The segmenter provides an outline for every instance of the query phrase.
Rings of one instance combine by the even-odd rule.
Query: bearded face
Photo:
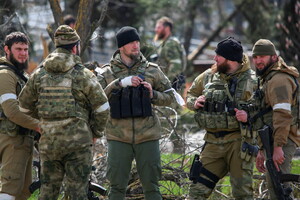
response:
[[[9,58],[9,61],[16,67],[20,70],[24,71],[24,70],[28,69],[28,59],[23,62],[19,62],[15,57],[14,54],[11,54]]]
[[[228,65],[228,61],[226,60],[221,63],[217,63],[217,71],[220,73],[227,74],[230,69],[230,66]]]
[[[266,72],[268,68],[272,66],[276,61],[276,59],[273,59],[272,56],[254,56],[253,59],[254,64],[256,68],[256,75],[261,76]]]
[[[164,39],[166,35],[166,31],[164,25],[163,27],[163,23],[157,23],[155,27],[155,31],[156,35],[155,36],[155,40],[160,40]]]
[[[5,46],[5,50],[7,57],[8,60],[15,66],[20,70],[26,70],[28,67],[28,44],[22,43],[14,43],[9,50],[8,46]]]

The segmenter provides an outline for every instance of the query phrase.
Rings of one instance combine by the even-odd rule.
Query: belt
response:
[[[226,131],[212,132],[207,131],[208,134],[212,134],[213,135],[217,138],[223,137],[227,135],[238,131]]]

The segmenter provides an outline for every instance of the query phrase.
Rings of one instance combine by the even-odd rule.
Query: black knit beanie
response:
[[[116,34],[116,38],[118,47],[119,48],[129,43],[137,40],[140,41],[140,37],[136,29],[132,27],[128,26],[124,26],[126,27],[122,27]]]
[[[227,59],[232,61],[236,61],[240,63],[242,63],[243,55],[243,49],[241,45],[241,42],[236,40],[232,37],[229,37],[218,43],[216,50],[214,51],[219,55]]]

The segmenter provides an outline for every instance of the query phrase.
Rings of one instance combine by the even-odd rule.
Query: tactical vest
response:
[[[272,71],[266,76],[265,80],[265,84],[259,88],[255,91],[254,100],[252,107],[250,111],[250,115],[252,118],[253,123],[252,121],[253,130],[257,130],[261,129],[264,125],[268,125],[273,128],[273,119],[272,121],[273,115],[272,109],[270,106],[266,105],[265,94],[267,83],[275,74],[280,72],[281,71]],[[295,92],[293,93],[293,97],[297,103],[296,104],[291,106],[291,113],[293,117],[293,121],[291,125],[295,125],[298,124],[299,126],[299,118],[300,120],[299,113],[299,94],[300,96],[299,88],[299,84],[298,80],[294,77],[292,76],[295,81],[297,88]]]
[[[113,90],[110,96],[109,95],[110,113],[111,117],[116,119],[134,117],[145,117],[152,116],[152,107],[149,90],[145,88],[142,85],[138,87],[132,87],[130,86],[125,88],[117,89]],[[106,67],[108,74],[105,75],[105,79],[106,85],[117,79],[121,80],[122,79],[129,75],[127,74],[122,75],[118,74],[123,71],[118,67],[112,66],[108,64],[103,66],[104,69]],[[158,66],[154,63],[146,62],[143,65],[139,66],[136,73],[131,75],[140,76],[140,78],[145,79],[146,68],[149,66]]]
[[[42,68],[40,72],[41,76],[39,82],[40,87],[38,101],[37,105],[38,113],[39,117],[45,120],[54,120],[70,118],[74,117],[80,118],[88,122],[89,116],[89,110],[82,104],[80,105],[77,100],[82,97],[75,97],[74,94],[76,87],[74,83],[74,79],[77,75],[78,71],[81,66],[77,65],[75,67],[64,73],[51,73]],[[77,95],[80,93],[76,93]]]
[[[251,78],[251,70],[248,70],[237,77],[233,77],[231,83],[229,84],[221,79],[219,73],[213,74],[208,72],[205,78],[204,83],[204,89],[203,94],[206,98],[204,107],[198,111],[195,115],[195,119],[200,127],[210,129],[222,129],[239,130],[239,122],[236,120],[234,108],[240,109],[240,105],[245,104],[245,101],[242,100],[248,81],[252,81]]]
[[[8,119],[5,115],[1,105],[0,106],[0,132],[11,136],[15,136],[19,134],[24,135],[29,131],[29,130],[16,124]],[[27,80],[26,77],[25,78],[23,74],[21,77],[21,73],[16,73],[15,68],[14,66],[7,66],[7,64],[5,63],[1,63],[0,70],[0,71],[5,69],[8,70],[13,71],[16,75],[17,78],[16,93],[17,98],[22,89],[25,85]]]

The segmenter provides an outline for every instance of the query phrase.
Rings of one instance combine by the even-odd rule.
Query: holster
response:
[[[249,161],[252,159],[254,159],[257,155],[259,150],[258,146],[254,145],[252,145],[244,141],[242,144],[241,154],[241,158],[244,160]]]
[[[196,184],[198,180],[200,173],[202,165],[202,163],[200,161],[200,156],[197,154],[195,154],[190,170],[189,177],[190,180],[193,181],[194,184]]]

